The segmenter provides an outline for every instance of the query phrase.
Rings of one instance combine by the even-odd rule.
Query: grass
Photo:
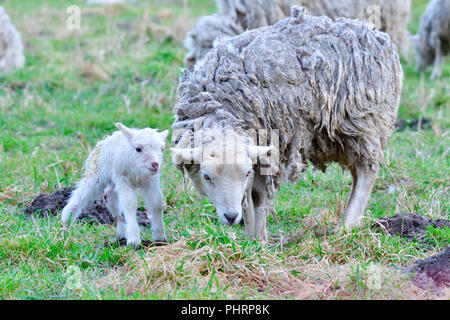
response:
[[[367,225],[348,233],[335,232],[351,182],[350,175],[333,164],[326,173],[307,171],[295,185],[284,184],[278,192],[276,203],[278,225],[269,217],[269,241],[267,245],[247,241],[243,226],[227,227],[219,222],[210,203],[198,196],[188,182],[183,186],[181,174],[171,164],[168,152],[162,175],[163,192],[166,198],[165,220],[169,241],[167,246],[136,250],[131,248],[104,246],[105,241],[115,237],[114,227],[77,223],[69,236],[63,236],[58,218],[24,218],[23,208],[36,194],[71,185],[80,178],[83,162],[96,141],[115,130],[114,123],[119,121],[129,126],[169,128],[173,120],[172,111],[184,50],[180,44],[184,34],[200,15],[215,12],[214,0],[177,1],[143,1],[110,7],[87,6],[84,1],[28,0],[19,1],[5,0],[2,4],[22,34],[26,45],[27,67],[0,77],[0,297],[6,299],[414,299],[439,299],[446,298],[414,287],[400,270],[419,259],[437,253],[450,243],[450,230],[428,229],[425,242],[409,242],[398,237],[376,234],[368,228],[371,219],[403,212],[415,213],[431,218],[449,218],[449,146],[450,62],[445,60],[441,80],[429,81],[430,71],[420,75],[415,69],[412,58],[402,60],[405,76],[399,118],[426,117],[432,119],[434,125],[429,130],[395,132],[385,152],[385,160],[367,209]],[[72,4],[79,5],[82,11],[80,30],[68,30],[66,8]],[[426,0],[413,0],[410,31],[417,32],[419,18],[426,5]],[[151,239],[151,230],[142,229],[142,238]],[[380,284],[374,288],[373,281]]]

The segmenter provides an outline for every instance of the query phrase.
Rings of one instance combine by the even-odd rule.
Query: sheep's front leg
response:
[[[261,206],[255,209],[255,238],[264,242],[268,241],[267,240],[267,211],[265,207]]]
[[[120,213],[119,206],[119,198],[117,193],[116,190],[112,190],[109,194],[107,198],[106,205],[107,209],[111,212],[112,216],[116,219],[117,225],[116,233],[119,240],[123,238],[127,239],[126,238],[126,226],[125,222]]]
[[[245,227],[245,231],[246,235],[250,240],[254,240],[255,238],[255,214],[252,196],[252,192],[251,183],[249,183],[249,186],[246,191],[246,197],[247,205],[245,209],[243,211],[243,215]]]
[[[143,193],[143,197],[151,216],[151,223],[153,240],[157,242],[167,242],[167,240],[163,218],[163,196],[160,187],[159,179],[159,175],[154,177],[150,183],[142,188]]]
[[[344,229],[350,229],[361,224],[362,217],[370,196],[373,186],[378,174],[379,166],[372,165],[370,168],[355,165],[350,169],[353,179],[352,191],[344,212]]]
[[[125,232],[127,241],[127,245],[137,245],[141,243],[139,227],[137,221],[136,217],[137,203],[137,197],[134,188],[133,188],[125,183],[116,183],[116,189],[118,196],[118,204],[120,215],[125,223]]]
[[[267,240],[267,215],[271,200],[270,196],[268,192],[268,181],[267,177],[255,174],[253,185],[252,194],[252,198],[254,207],[255,225],[255,238],[264,242],[268,241]]]
[[[439,78],[441,75],[442,62],[441,43],[441,42],[438,36],[435,45],[435,57],[433,71],[431,75],[431,79],[434,79],[432,80]]]

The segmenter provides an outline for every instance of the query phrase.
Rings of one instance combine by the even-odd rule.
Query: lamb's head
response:
[[[214,204],[217,213],[223,224],[232,225],[239,223],[242,218],[242,205],[247,188],[250,187],[253,180],[253,165],[256,163],[258,156],[264,157],[273,147],[255,146],[247,143],[243,143],[243,138],[235,135],[225,137],[221,134],[214,136],[213,141],[200,143],[200,145],[193,148],[172,148],[173,156],[173,162],[177,165],[181,165],[186,168],[194,186],[200,194],[207,197]]]
[[[129,151],[128,158],[133,162],[134,168],[144,174],[149,174],[153,175],[158,173],[163,161],[163,153],[165,146],[165,140],[168,135],[168,131],[159,132],[155,129],[148,128],[142,129],[132,129],[127,127],[120,123],[116,123],[116,127],[120,130],[127,140],[129,147]]]

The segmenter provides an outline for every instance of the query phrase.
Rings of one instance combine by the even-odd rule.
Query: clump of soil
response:
[[[59,215],[62,210],[67,203],[74,188],[75,187],[68,187],[66,188],[62,188],[53,193],[49,194],[44,193],[39,195],[33,200],[29,206],[25,207],[24,212],[25,215],[37,215],[41,217],[55,216]],[[111,213],[108,210],[102,201],[93,201],[84,209],[78,219],[99,224],[107,224],[111,225],[115,223]],[[151,222],[147,215],[146,211],[138,209],[137,214],[137,220],[139,224],[146,226],[150,226]]]
[[[407,128],[413,131],[418,131],[419,129],[419,122],[420,124],[420,128],[424,130],[432,128],[432,120],[427,118],[424,118],[420,119],[416,117],[409,119],[398,119],[396,123],[395,130],[398,131],[402,131],[407,129]]]
[[[418,260],[412,267],[406,269],[405,271],[411,273],[412,277],[411,281],[417,286],[425,290],[430,290],[437,293],[443,292],[446,288],[450,288],[450,246],[447,246],[441,253],[427,258]]]
[[[405,238],[410,241],[414,240],[423,241],[425,237],[427,228],[431,226],[438,228],[450,227],[450,221],[443,219],[431,220],[433,219],[427,219],[422,216],[415,214],[404,213],[402,214],[398,214],[388,218],[381,218],[376,220],[372,225],[372,229],[392,235],[397,235]]]

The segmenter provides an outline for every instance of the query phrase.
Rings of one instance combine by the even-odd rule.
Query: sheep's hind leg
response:
[[[353,179],[352,191],[344,212],[344,228],[349,229],[360,225],[366,207],[372,191],[373,186],[378,174],[379,166],[372,165],[371,167],[352,166],[350,169]]]
[[[89,179],[83,178],[78,184],[76,188],[72,193],[70,198],[68,202],[64,208],[61,214],[61,219],[64,229],[67,230],[69,226],[69,219],[71,223],[77,219],[81,213],[82,209],[87,206],[89,202],[98,198],[99,194],[98,187],[94,180],[95,179]]]

